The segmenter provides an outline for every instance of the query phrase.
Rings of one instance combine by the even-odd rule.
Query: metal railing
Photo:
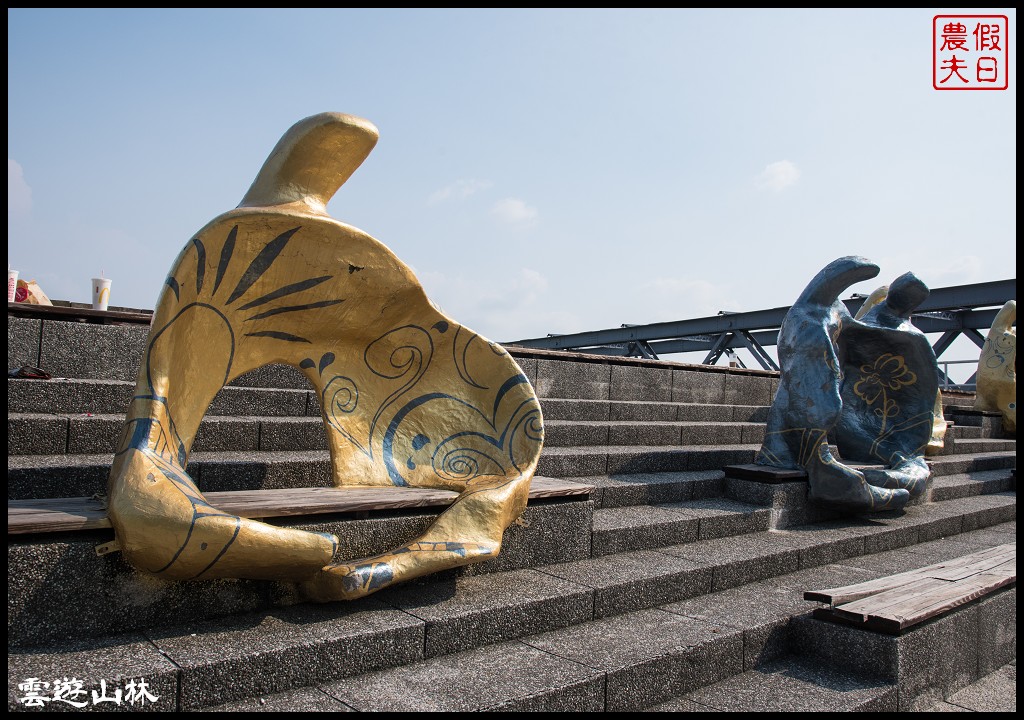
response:
[[[976,373],[972,374],[965,383],[956,383],[950,378],[948,366],[958,364],[969,364],[977,367],[979,360],[937,360],[941,370],[939,377],[941,390],[956,390],[968,392],[974,392],[976,389]]]
[[[764,349],[777,345],[779,330],[790,307],[781,307],[749,312],[721,312],[715,316],[642,325],[625,324],[617,328],[566,334],[557,334],[500,343],[504,346],[554,350],[570,350],[581,353],[659,359],[660,356],[694,352],[704,354],[703,364],[715,365],[723,356],[735,362],[738,348],[749,351],[757,363],[765,370],[779,370],[778,365]],[[982,333],[990,328],[997,314],[1007,301],[1016,299],[1016,278],[1005,280],[933,289],[911,317],[911,322],[926,335],[940,335],[932,344],[937,359],[958,338],[965,337],[980,349],[984,346],[985,337]],[[854,316],[868,296],[857,294],[842,301]],[[946,364],[973,362],[974,361],[938,361],[944,366],[939,381],[947,388],[957,385],[948,376]]]

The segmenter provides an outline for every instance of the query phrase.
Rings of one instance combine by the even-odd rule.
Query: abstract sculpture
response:
[[[1015,299],[1006,302],[997,314],[990,329],[982,350],[977,371],[975,409],[1001,412],[1003,417],[1003,428],[1006,432],[1016,434],[1016,405],[1015,401],[1016,389],[1015,369],[1016,361],[1016,335],[1014,327],[1016,312]]]
[[[494,557],[500,550],[504,530],[524,511],[543,442],[541,408],[531,385],[509,353],[442,314],[431,303],[411,271],[386,247],[362,231],[331,218],[326,211],[327,202],[370,153],[378,138],[376,127],[361,118],[325,112],[297,122],[279,141],[239,206],[209,222],[180,252],[161,291],[135,390],[110,475],[108,509],[120,550],[134,568],[168,579],[247,578],[297,581],[304,596],[317,601],[358,598],[397,582]],[[211,505],[185,471],[192,442],[209,404],[222,387],[241,374],[272,362],[300,367],[319,396],[335,485],[429,487],[458,491],[458,497],[416,540],[376,557],[335,559],[336,536],[278,527],[228,514]]]
[[[931,436],[925,450],[925,455],[938,455],[945,447],[945,438],[948,428],[948,424],[944,416],[944,409],[941,390],[937,390],[935,401],[933,409],[933,419]],[[884,285],[876,289],[867,297],[855,316],[855,320],[861,320],[865,314],[879,303],[885,300],[890,286]]]
[[[924,456],[933,434],[935,404],[938,393],[938,365],[932,348],[925,335],[910,322],[911,313],[929,296],[928,287],[910,272],[891,282],[885,298],[844,329],[840,336],[842,367],[842,412],[833,433],[840,456],[848,462],[881,463],[884,468],[863,468],[868,483],[885,488],[905,488],[913,498],[923,493],[931,473]]]
[[[880,268],[862,257],[846,256],[831,262],[814,277],[784,318],[777,345],[781,371],[780,385],[769,413],[765,439],[756,459],[756,464],[807,471],[809,500],[847,511],[864,512],[899,509],[924,491],[930,472],[922,456],[932,434],[933,412],[938,391],[937,364],[925,337],[909,323],[910,314],[928,294],[927,287],[909,272],[883,291],[877,291],[860,320],[853,318],[838,296],[851,285],[876,276]],[[843,462],[834,455],[827,441],[832,436]],[[852,467],[850,461],[883,467]]]

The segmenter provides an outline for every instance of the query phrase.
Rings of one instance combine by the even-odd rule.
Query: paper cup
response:
[[[109,299],[111,280],[107,278],[92,278],[92,309],[106,311],[108,306]]]
[[[8,281],[8,302],[16,302],[16,297],[17,286],[19,275],[19,271],[15,270],[9,270]]]

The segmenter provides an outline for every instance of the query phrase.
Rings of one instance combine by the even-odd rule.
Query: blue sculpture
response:
[[[928,296],[928,288],[909,272],[892,283],[886,298],[857,321],[838,298],[848,287],[878,275],[879,267],[863,257],[847,256],[831,262],[814,277],[791,308],[781,327],[777,347],[782,374],[780,385],[769,414],[765,439],[755,463],[807,472],[810,501],[852,512],[896,511],[925,491],[930,472],[923,455],[931,435],[938,376],[936,357],[923,334],[908,321],[913,310]],[[830,436],[835,441],[839,457],[829,447]]]

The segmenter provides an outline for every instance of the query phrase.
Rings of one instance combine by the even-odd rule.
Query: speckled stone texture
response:
[[[8,500],[17,499],[69,497],[85,497],[105,493],[113,453],[103,455],[72,456],[68,455],[28,455],[8,456]]]
[[[600,671],[553,653],[546,652],[518,642],[504,642],[449,656],[443,656],[404,667],[367,674],[323,685],[322,690],[360,712],[381,712],[551,711],[556,712],[598,712],[604,710],[604,674]]]
[[[731,537],[722,537],[660,548],[660,552],[702,563],[713,567],[712,590],[719,591],[799,569],[799,550],[793,547],[776,533],[763,531],[756,533]]]
[[[599,421],[609,419],[609,400],[597,400],[550,398],[541,397],[539,400],[545,421],[552,420]],[[643,407],[647,404],[636,404]]]
[[[708,372],[696,369],[692,370],[680,368],[673,368],[672,400],[678,402],[709,403],[721,403],[724,392],[726,377],[726,372]]]
[[[684,558],[677,558],[649,550],[642,550],[592,558],[575,562],[541,566],[538,571],[568,580],[575,584],[593,589],[593,616],[603,617],[656,606],[709,592],[711,588],[712,567]]]
[[[874,676],[899,684],[899,711],[920,711],[974,682],[998,665],[997,659],[988,661],[984,670],[980,669],[982,652],[991,652],[984,644],[992,640],[992,626],[1015,624],[1015,612],[1010,610],[1014,603],[998,593],[905,630],[902,635],[894,636],[807,618],[794,620],[793,646],[838,667]],[[983,608],[989,608],[985,620],[989,626],[983,634],[981,620]],[[1010,642],[1004,641],[998,653],[1005,657]]]
[[[423,621],[426,634],[424,656],[428,658],[466,650],[496,642],[568,626],[591,619],[593,615],[593,591],[589,587],[534,570],[518,570],[491,576],[464,576],[445,581],[431,581],[382,591],[378,596],[381,600]]]
[[[8,415],[8,455],[27,455],[63,453],[67,451],[68,429],[68,417],[34,414]]]
[[[897,711],[897,692],[895,686],[876,680],[862,677],[792,658],[781,658],[772,662],[688,694],[685,700],[712,711],[757,713],[772,712],[834,712],[838,711],[893,712]]]
[[[708,471],[625,474],[584,478],[588,484],[594,485],[596,489],[592,496],[597,507],[606,508],[678,502],[718,497],[722,494],[724,475],[721,471],[709,470]]]
[[[947,700],[951,710],[958,710],[980,712],[1016,712],[1016,665],[1014,661],[985,676],[971,685],[951,695]]]
[[[550,397],[578,399],[608,400],[612,365],[600,362],[591,363],[581,362],[566,363],[558,360],[537,359],[537,378],[534,384],[537,395],[542,398]]]
[[[8,379],[8,413],[45,413],[52,414],[67,413],[122,414],[126,412],[134,390],[134,383],[125,381],[65,379],[55,378],[48,380]]]
[[[8,711],[75,711],[98,710],[144,711],[175,711],[178,707],[178,669],[141,635],[129,634],[98,641],[83,640],[72,632],[60,639],[59,646],[20,651],[8,649]],[[41,706],[23,699],[30,695],[22,684],[34,679],[48,684],[37,693],[52,699]],[[102,702],[97,703],[94,698],[114,697],[121,689],[121,704]],[[61,683],[68,693],[57,692],[56,683]],[[134,682],[133,688],[128,688],[128,682]],[[55,694],[63,700],[52,700]]]
[[[476,575],[525,568],[543,564],[571,561],[589,557],[591,553],[590,526],[593,510],[590,500],[534,500],[527,508],[519,521],[505,529],[501,551],[496,558],[459,568],[459,574]],[[279,518],[270,521],[276,525],[299,528],[315,532],[330,532],[336,534],[340,542],[335,557],[337,561],[370,556],[396,548],[413,540],[424,532],[440,511],[439,507],[436,512],[405,512],[388,515],[379,512],[370,518],[358,519],[322,516],[322,520]]]
[[[577,421],[567,420],[563,421],[544,419],[544,447],[551,447],[594,446],[607,444],[609,436],[609,424],[604,421]]]
[[[609,396],[611,400],[619,400],[665,402],[672,400],[672,393],[673,371],[670,367],[660,368],[655,368],[627,365],[611,365]]]
[[[311,389],[312,386],[303,373],[297,368],[282,364],[270,364],[245,373],[229,383],[229,385],[236,386],[274,388]]]
[[[165,630],[153,630],[145,633],[163,655],[180,668],[180,704],[185,710],[303,687],[334,679],[413,662],[422,658],[424,629],[423,622],[406,613],[391,609],[370,597],[357,602],[294,606],[247,616],[237,616],[213,622],[189,623]]]
[[[665,605],[661,609],[708,622],[719,622],[742,631],[744,639],[744,669],[751,669],[789,652],[789,625],[791,618],[811,612],[818,605],[803,598],[804,590],[817,587],[819,582],[848,584],[874,578],[873,574],[860,570],[831,566],[826,575],[823,568],[777,575],[761,582],[755,582]]]
[[[38,367],[42,319],[12,317],[8,315],[8,369],[13,369],[28,366]]]
[[[143,354],[149,327],[145,325],[105,325],[43,320],[42,327],[39,366],[55,377],[135,381]]]
[[[255,610],[293,602],[294,586],[266,581],[214,580],[187,582],[170,582],[137,572],[128,566],[118,553],[98,557],[94,547],[113,538],[111,530],[62,534],[58,543],[36,538],[8,543],[8,648],[26,648],[64,642],[69,638],[93,638],[107,634],[133,631],[175,618],[202,619]]]
[[[719,624],[710,624],[659,610],[651,609],[602,619],[564,629],[526,638],[524,642],[538,649],[604,673],[606,677],[606,710],[623,712],[663,701],[736,674],[742,670],[743,641],[741,632]]]
[[[274,694],[262,695],[237,701],[202,708],[196,711],[212,712],[349,712],[353,709],[316,687],[310,687]]]
[[[328,451],[264,451],[256,452],[232,451],[228,452],[196,452],[191,455],[187,469],[203,492],[285,488],[318,487],[333,487],[330,459]]]
[[[729,372],[725,377],[723,394],[718,401],[734,404],[753,405],[770,405],[772,398],[772,382],[778,375],[767,372],[758,375]]]

